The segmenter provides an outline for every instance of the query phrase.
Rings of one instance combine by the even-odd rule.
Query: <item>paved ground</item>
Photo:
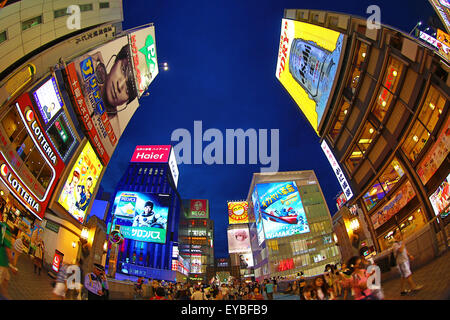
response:
[[[413,271],[413,276],[416,282],[425,285],[422,290],[413,295],[405,296],[400,296],[400,279],[396,278],[381,284],[387,300],[450,300],[450,251],[422,267]],[[9,293],[12,299],[17,300],[54,300],[55,298],[52,293],[53,289],[51,285],[52,279],[44,270],[40,276],[34,273],[32,261],[28,256],[20,255],[18,263],[19,272],[15,275],[11,275],[11,279],[9,285]],[[275,294],[274,298],[277,300],[298,300],[298,296],[281,294]]]

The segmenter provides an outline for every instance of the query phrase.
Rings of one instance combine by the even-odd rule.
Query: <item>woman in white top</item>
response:
[[[13,264],[16,268],[18,259],[21,253],[23,252],[28,248],[24,245],[23,241],[23,237],[19,237],[21,238],[17,238],[15,242],[13,247],[14,255]]]

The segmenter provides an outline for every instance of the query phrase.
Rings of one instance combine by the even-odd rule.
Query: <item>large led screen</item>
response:
[[[82,223],[84,222],[85,216],[95,188],[103,168],[103,166],[89,142],[87,142],[72,168],[69,174],[68,178],[60,195],[58,201],[75,219]]]
[[[318,26],[293,20],[283,19],[282,24],[279,51],[276,72],[276,76],[289,93],[300,108],[317,133],[322,118],[331,92],[339,65],[344,37],[344,35],[332,30]]]
[[[437,189],[429,198],[433,208],[435,214],[437,215],[441,214],[443,218],[447,216],[450,210],[449,206],[450,204],[450,185],[449,187],[450,179],[450,173],[445,180],[441,184]]]
[[[231,253],[247,252],[247,251],[251,250],[250,237],[248,227],[241,227],[243,228],[235,229],[229,229],[228,232],[228,252]]]
[[[54,77],[52,77],[41,85],[37,90],[33,92],[33,96],[35,100],[41,115],[46,125],[53,117],[54,117],[63,106],[64,104],[60,95],[58,86]]]
[[[113,208],[114,220],[113,226],[120,225],[120,231],[125,238],[134,240],[159,243],[166,243],[167,224],[170,204],[170,196],[162,194],[143,193],[127,191],[119,191],[116,195]]]
[[[262,242],[264,242],[265,238],[264,237],[264,232],[262,220],[260,212],[260,207],[258,199],[256,187],[252,195],[252,200],[254,207],[254,212],[256,224],[258,245],[261,246]]]
[[[283,237],[306,233],[310,231],[301,199],[295,181],[281,182],[261,184],[256,184],[257,194],[257,201],[259,204],[259,214],[262,220],[265,234],[265,239],[270,239]],[[257,206],[255,204],[255,211]]]

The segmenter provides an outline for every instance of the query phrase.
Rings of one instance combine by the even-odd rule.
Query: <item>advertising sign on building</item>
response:
[[[417,167],[417,172],[424,186],[431,178],[439,168],[446,158],[449,153],[450,149],[450,137],[448,133],[450,129],[450,117],[448,117],[436,141],[432,146],[423,158]]]
[[[202,199],[193,199],[191,200],[190,201],[190,211],[189,218],[199,218],[208,219],[209,215],[208,200]]]
[[[152,25],[143,29],[130,33],[129,36],[132,52],[134,69],[135,73],[138,92],[139,97],[145,92],[150,84],[155,78],[159,72],[157,60],[155,36],[155,29]]]
[[[344,36],[335,31],[315,25],[287,19],[282,19],[281,33],[277,64],[276,69],[276,77],[286,89],[300,108],[316,132],[318,134],[318,129],[325,111],[337,72],[339,66]]]
[[[444,26],[447,32],[450,33],[450,4],[448,0],[429,0],[429,1],[434,8],[439,17],[443,23]]]
[[[66,66],[66,72],[74,102],[74,108],[79,116],[87,134],[104,165],[108,163],[120,137],[138,106],[137,91],[133,69],[131,49],[126,35],[107,43],[77,58]]]
[[[256,184],[257,196],[256,200],[259,204],[259,214],[261,217],[264,228],[265,239],[279,238],[299,234],[306,233],[310,231],[301,199],[295,181],[279,182],[260,184]],[[258,207],[254,204],[255,210]]]
[[[135,148],[133,155],[130,162],[143,163],[168,163],[168,164],[176,187],[178,181],[179,173],[176,158],[173,149],[171,145],[149,145],[145,146],[141,145]]]
[[[243,228],[234,229],[230,229],[227,231],[228,237],[228,252],[231,253],[247,252],[247,251],[251,250],[250,237],[249,231],[248,227],[241,227]]]
[[[448,43],[445,43],[431,36],[424,32],[420,31],[419,32],[419,38],[425,41],[435,47],[444,58],[448,61],[450,61],[450,48]],[[442,31],[441,32],[440,36],[445,40],[447,40],[447,38]]]
[[[20,96],[7,115],[3,118],[0,130],[0,161],[1,173],[0,178],[12,194],[28,209],[41,220],[43,217],[49,200],[61,174],[65,166],[51,142],[36,114],[29,93]],[[11,143],[10,138],[14,138]]]
[[[337,198],[336,201],[337,207],[339,211],[342,207],[347,201],[347,200],[344,193],[342,191]]]
[[[129,239],[147,242],[162,243],[166,242],[167,223],[168,219],[170,203],[170,195],[146,193],[127,191],[119,191],[116,195],[112,211],[114,216],[113,226],[120,226],[120,231],[125,239]]]
[[[436,190],[429,198],[433,208],[435,214],[438,215],[440,214],[442,218],[446,217],[450,211],[450,173]]]
[[[332,152],[327,144],[325,140],[323,140],[321,144],[321,147],[327,158],[339,182],[344,193],[346,199],[349,200],[353,197],[353,193],[349,184],[339,164],[336,160]]]
[[[87,142],[72,168],[58,199],[58,203],[62,205],[73,217],[81,223],[83,223],[94,191],[103,168],[103,166],[100,161],[89,142]]]
[[[58,273],[61,266],[63,262],[64,256],[64,254],[58,250],[55,250],[55,253],[52,262],[52,270]]]
[[[375,230],[386,222],[402,209],[409,201],[415,197],[415,193],[411,184],[408,180],[395,194],[389,202],[371,216],[371,220]]]
[[[248,203],[245,201],[239,201],[235,202],[228,202],[228,210],[229,224],[238,224],[247,223],[249,222],[248,211]]]

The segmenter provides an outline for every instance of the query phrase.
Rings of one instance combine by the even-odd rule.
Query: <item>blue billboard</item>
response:
[[[134,192],[126,191],[119,191],[116,195],[112,211],[114,215],[112,229],[116,226],[120,226],[120,231],[125,239],[129,239],[148,242],[165,243],[170,202],[170,195]]]
[[[280,182],[261,184],[256,184],[256,193],[252,198],[254,204],[256,221],[261,220],[266,240],[306,233],[310,231],[303,206],[295,181],[288,182]]]

